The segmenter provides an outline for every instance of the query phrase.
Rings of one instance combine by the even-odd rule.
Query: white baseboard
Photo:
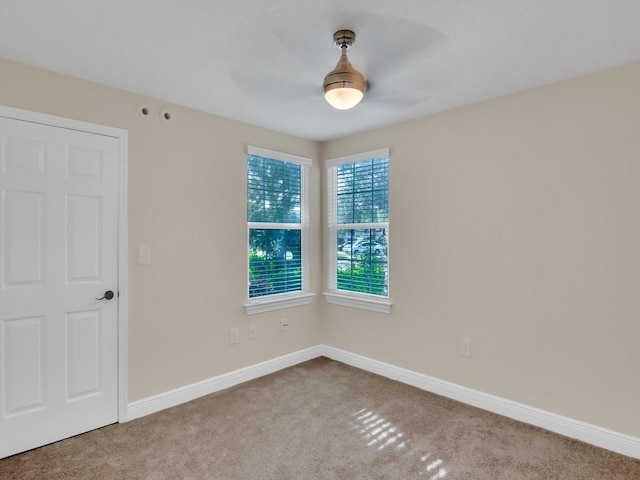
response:
[[[157,412],[233,386],[280,370],[321,356],[321,346],[315,346],[306,349],[276,358],[192,384],[181,387],[156,395],[129,403],[125,422]]]
[[[332,347],[321,345],[321,354],[326,357],[397,381],[495,413],[609,450],[628,456],[640,459],[640,438],[634,437],[549,412],[435,378]]]
[[[325,345],[319,345],[270,360],[137,401],[128,404],[126,421],[131,420],[154,413],[277,371],[322,356],[449,398],[575,439],[628,456],[640,459],[640,438],[634,437],[566,417],[442,380],[366,357]]]

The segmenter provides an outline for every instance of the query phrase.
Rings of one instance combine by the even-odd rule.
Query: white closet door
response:
[[[0,117],[0,458],[94,429],[118,421],[118,376],[117,272],[118,140],[112,137]],[[112,299],[97,300],[108,291],[115,293]]]

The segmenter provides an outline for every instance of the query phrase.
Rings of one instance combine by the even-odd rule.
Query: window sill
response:
[[[392,303],[390,300],[362,295],[351,295],[342,293],[330,292],[324,292],[325,299],[328,303],[368,310],[381,313],[389,314],[391,309]]]
[[[306,292],[297,294],[278,297],[262,297],[258,299],[251,300],[244,305],[247,315],[282,309],[310,304],[315,296],[315,293],[310,293]]]

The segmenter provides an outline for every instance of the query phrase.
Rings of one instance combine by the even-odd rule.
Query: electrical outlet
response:
[[[237,344],[239,341],[239,332],[238,328],[233,328],[229,330],[229,343],[232,344]]]
[[[470,339],[462,338],[461,340],[461,344],[460,355],[466,357],[470,357],[471,355],[471,341]]]
[[[249,326],[249,339],[256,339],[257,337],[257,326],[253,325],[251,326]]]
[[[289,324],[286,319],[284,319],[284,318],[280,320],[280,331],[283,332],[287,330],[289,326]]]

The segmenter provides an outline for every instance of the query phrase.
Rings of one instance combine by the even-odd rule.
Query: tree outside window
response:
[[[304,258],[305,226],[306,222],[304,204],[305,165],[250,153],[247,158],[247,208],[248,230],[248,265],[249,273],[248,298],[253,298],[302,291],[304,287]],[[278,156],[277,152],[266,152]]]

